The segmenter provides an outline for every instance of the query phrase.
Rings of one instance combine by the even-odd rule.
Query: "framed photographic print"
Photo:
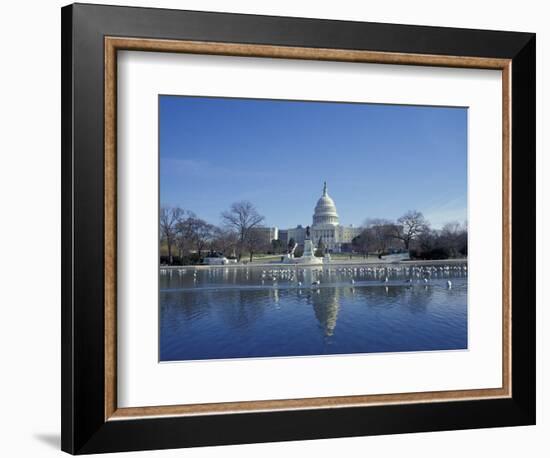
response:
[[[535,35],[521,33],[77,4],[62,8],[62,232],[62,449],[74,454],[535,424]]]

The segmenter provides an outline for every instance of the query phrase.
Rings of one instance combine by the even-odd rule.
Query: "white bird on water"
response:
[[[447,287],[450,288],[452,287],[452,283],[449,279],[447,282]]]
[[[317,280],[312,283],[313,286],[320,285],[320,280]]]
[[[355,280],[353,279],[352,278],[350,282],[352,285],[355,284]]]

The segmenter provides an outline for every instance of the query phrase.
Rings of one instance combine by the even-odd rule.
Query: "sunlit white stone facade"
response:
[[[255,230],[261,238],[261,241],[264,245],[269,246],[273,240],[279,239],[279,231],[277,227],[256,227]]]
[[[316,247],[321,239],[326,249],[330,252],[341,252],[344,244],[352,243],[353,238],[360,234],[361,228],[350,226],[342,226],[339,222],[339,218],[335,204],[333,200],[328,194],[327,186],[325,181],[322,195],[317,202],[315,207],[311,227],[310,226],[311,239]],[[286,233],[287,239],[282,241],[286,244],[292,238],[298,245],[303,246],[306,235],[306,228],[300,225],[295,228],[291,228],[281,231],[281,234]]]

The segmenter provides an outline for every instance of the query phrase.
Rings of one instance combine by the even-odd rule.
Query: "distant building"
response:
[[[328,194],[326,181],[325,181],[322,195],[317,202],[314,211],[312,223],[310,230],[311,234],[311,239],[316,247],[320,239],[329,252],[336,252],[349,251],[352,240],[361,233],[362,229],[358,227],[348,226],[341,226],[339,222],[339,218],[334,201]],[[299,245],[303,245],[306,234],[306,229],[299,224],[297,227],[279,231],[281,233],[286,232],[287,236],[287,243],[291,238]]]
[[[253,230],[259,234],[261,239],[261,243],[267,245],[271,245],[272,240],[275,240],[279,238],[279,231],[277,227],[257,227]]]
[[[282,244],[286,246],[287,245],[289,240],[288,235],[288,230],[284,229],[280,229],[278,232],[278,238],[282,243]]]
[[[303,246],[305,238],[306,232],[306,228],[301,226],[302,225],[299,225],[295,228],[291,228],[287,230],[288,236],[288,240],[287,244],[292,239],[299,245]]]

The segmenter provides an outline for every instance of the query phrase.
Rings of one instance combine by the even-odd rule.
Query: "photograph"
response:
[[[187,96],[159,94],[159,362],[245,358],[287,357],[427,351],[468,351],[468,107],[455,107]]]
[[[13,46],[15,84],[10,119],[22,118],[22,129],[8,129],[10,158],[22,164],[21,177],[7,167],[11,237],[15,299],[4,301],[17,316],[7,320],[6,348],[24,345],[6,356],[29,367],[13,380],[36,380],[37,367],[48,382],[20,393],[8,385],[8,421],[32,427],[16,432],[6,447],[28,457],[49,454],[154,453],[174,455],[176,448],[215,450],[234,456],[326,455],[362,453],[424,455],[427,449],[448,454],[450,435],[464,436],[452,450],[457,457],[475,453],[490,432],[493,454],[506,457],[537,453],[549,428],[540,428],[540,410],[550,406],[540,395],[540,313],[544,252],[540,250],[540,140],[541,51],[549,46],[540,15],[524,4],[500,13],[477,3],[454,10],[452,19],[435,4],[387,8],[383,3],[347,8],[300,8],[297,2],[272,7],[203,5],[122,5],[116,0],[112,6],[94,3],[47,6],[37,2],[34,14],[20,13],[37,33],[10,34],[39,45],[40,53],[21,53],[22,46]],[[21,240],[36,240],[36,224],[23,224],[31,202],[41,226],[50,217],[55,242],[42,244],[59,266],[51,269],[21,251]],[[42,121],[29,126],[29,104],[21,103],[24,92]],[[20,399],[35,406],[31,421]],[[44,300],[50,288],[58,313]],[[17,304],[29,293],[35,294],[30,306]],[[42,202],[50,194],[54,208]],[[57,368],[50,378],[42,369]],[[37,316],[28,320],[33,303]],[[62,160],[50,157],[58,148]]]

